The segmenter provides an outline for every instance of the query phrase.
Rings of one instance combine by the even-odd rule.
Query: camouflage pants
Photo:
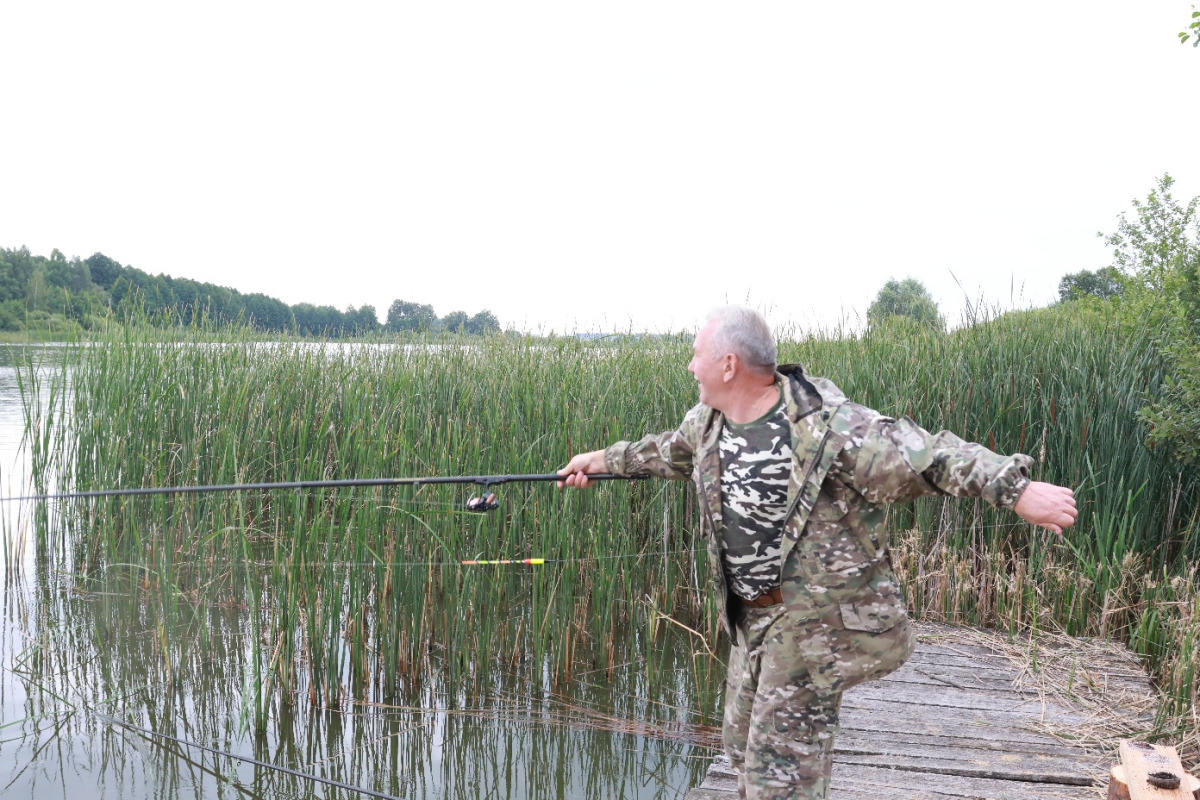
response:
[[[803,633],[787,621],[781,604],[768,608],[746,608],[738,625],[739,644],[731,649],[726,688],[723,733],[724,747],[739,776],[739,795],[742,800],[817,800],[826,799],[831,770],[833,743],[838,727],[841,693],[816,692],[809,681],[808,671],[794,643]]]

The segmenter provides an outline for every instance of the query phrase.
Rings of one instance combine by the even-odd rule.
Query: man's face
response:
[[[699,399],[701,403],[715,407],[714,403],[722,396],[725,386],[725,358],[714,353],[711,341],[716,322],[707,323],[698,333],[693,346],[693,356],[688,366],[688,370],[695,377],[699,384]]]

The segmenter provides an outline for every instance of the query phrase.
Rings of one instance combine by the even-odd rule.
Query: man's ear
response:
[[[723,367],[722,372],[723,382],[727,383],[734,379],[740,365],[735,354],[726,354],[723,358]]]

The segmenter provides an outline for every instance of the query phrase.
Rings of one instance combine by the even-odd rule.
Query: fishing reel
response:
[[[473,513],[486,513],[499,508],[499,502],[495,494],[487,490],[486,484],[485,491],[479,496],[473,496],[466,501],[466,511]]]

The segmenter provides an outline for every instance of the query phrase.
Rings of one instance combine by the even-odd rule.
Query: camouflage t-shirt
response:
[[[720,437],[722,512],[724,535],[723,565],[731,590],[740,597],[752,599],[779,585],[782,532],[787,506],[787,494],[791,464],[791,434],[781,396],[778,403],[760,419],[744,424],[735,424],[726,419]]]

